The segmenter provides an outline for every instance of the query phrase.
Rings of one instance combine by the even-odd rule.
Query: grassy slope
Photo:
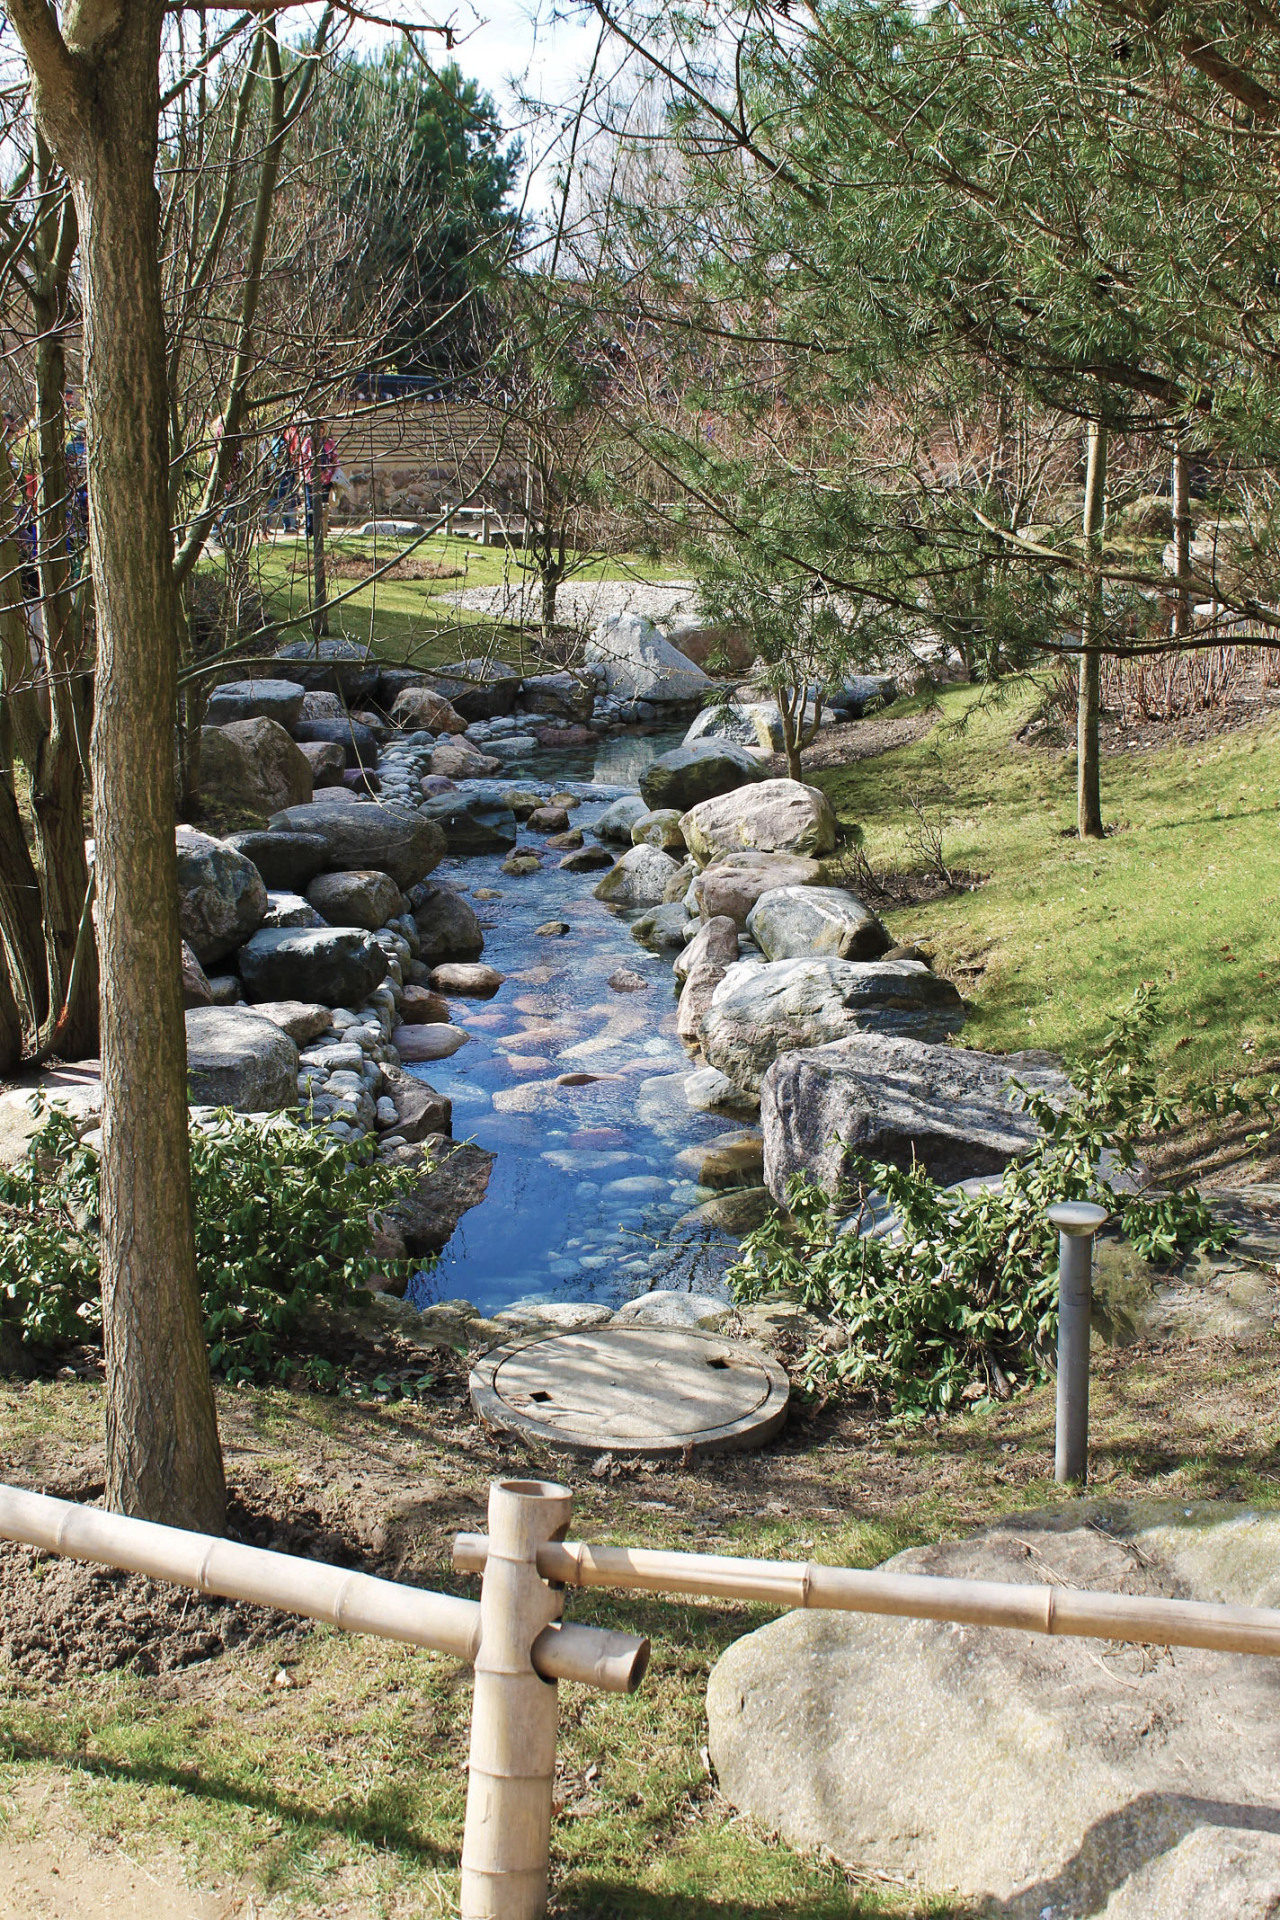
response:
[[[1238,1075],[1280,1048],[1280,833],[1280,720],[1190,748],[1108,757],[1102,767],[1104,817],[1112,829],[1104,842],[1082,844],[1074,838],[1074,756],[1021,748],[1012,739],[1034,701],[1030,694],[1015,705],[984,706],[973,689],[943,695],[939,723],[926,738],[882,757],[815,774],[844,820],[861,824],[873,866],[920,866],[908,842],[914,822],[906,794],[913,784],[933,792],[948,864],[989,874],[988,884],[959,897],[887,914],[896,937],[928,943],[974,1005],[965,1039],[982,1048],[1046,1047],[1070,1053],[1097,1042],[1114,1010],[1143,978],[1161,982],[1168,1021],[1161,1049],[1180,1069]]]

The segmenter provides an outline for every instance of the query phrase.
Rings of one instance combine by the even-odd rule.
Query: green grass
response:
[[[1280,719],[1222,736],[1201,746],[1107,756],[1101,771],[1106,840],[1082,843],[1073,836],[1075,755],[1021,747],[1012,739],[1036,702],[1033,692],[1008,705],[983,702],[974,688],[942,695],[939,722],[925,738],[881,757],[814,774],[844,822],[860,824],[873,867],[920,867],[908,792],[912,785],[930,795],[928,809],[941,827],[946,862],[989,876],[976,891],[885,915],[897,940],[928,944],[973,1005],[964,1038],[980,1048],[1086,1051],[1105,1033],[1112,1013],[1144,978],[1160,982],[1167,1019],[1161,1054],[1181,1071],[1241,1076],[1280,1048]]]

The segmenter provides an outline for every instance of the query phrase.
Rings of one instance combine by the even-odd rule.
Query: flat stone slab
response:
[[[789,1387],[784,1371],[759,1350],[697,1329],[614,1325],[511,1342],[492,1351],[471,1371],[471,1403],[484,1423],[565,1450],[653,1457],[691,1457],[760,1446],[779,1430],[786,1416]]]

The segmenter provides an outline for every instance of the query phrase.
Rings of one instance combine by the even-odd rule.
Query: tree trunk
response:
[[[1077,727],[1078,781],[1078,834],[1081,839],[1103,837],[1100,796],[1100,646],[1103,616],[1101,577],[1089,581],[1082,621],[1082,645],[1080,658]],[[1089,424],[1084,521],[1085,558],[1097,560],[1101,554],[1107,466],[1107,428],[1097,421]]]
[[[162,1522],[217,1532],[224,1522],[225,1490],[195,1265],[187,1124],[186,1067],[174,829],[175,613],[168,497],[168,419],[155,169],[158,143],[161,0],[120,0],[99,34],[68,53],[44,7],[18,0],[10,7],[37,75],[36,110],[74,188],[80,231],[92,507],[90,541],[98,630],[97,686],[91,747],[96,841],[104,1104],[101,1192],[108,1507]],[[83,6],[70,16],[84,33],[93,15]]]
[[[559,579],[559,569],[554,568],[542,570],[540,579],[541,591],[541,626],[545,637],[556,625]]]
[[[311,460],[310,503],[313,598],[313,633],[318,640],[329,635],[327,593],[323,489],[321,478],[321,444],[323,436],[317,422],[310,428]]]
[[[11,985],[3,948],[0,944],[0,1076],[6,1076],[14,1071],[20,1063],[22,1055],[22,1022]]]
[[[1174,568],[1177,585],[1174,604],[1173,632],[1174,638],[1183,639],[1190,635],[1192,623],[1190,592],[1185,583],[1190,572],[1190,552],[1192,533],[1189,485],[1189,465],[1183,439],[1179,436],[1174,440],[1171,483],[1172,505],[1172,530],[1175,560]]]
[[[34,1045],[38,1031],[48,1017],[48,993],[38,877],[27,846],[20,811],[7,768],[0,764],[0,967],[7,965],[7,973]]]

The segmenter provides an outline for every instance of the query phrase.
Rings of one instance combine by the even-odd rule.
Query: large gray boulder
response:
[[[1051,1057],[1038,1053],[991,1055],[884,1034],[862,1033],[826,1045],[784,1053],[765,1073],[760,1089],[766,1182],[777,1199],[784,1199],[791,1175],[805,1172],[832,1193],[851,1176],[850,1159],[857,1154],[908,1168],[915,1162],[943,1184],[999,1172],[1034,1143],[1037,1128],[1016,1098],[1015,1081],[1061,1105],[1070,1097],[1069,1082]]]
[[[725,855],[746,850],[819,856],[832,852],[836,842],[836,819],[826,796],[816,788],[788,779],[770,779],[700,802],[683,817],[681,824],[688,850],[705,866]]]
[[[408,1147],[397,1149],[387,1156],[396,1164],[410,1167],[416,1173],[414,1184],[397,1198],[389,1216],[402,1234],[409,1254],[419,1257],[440,1251],[448,1242],[463,1214],[484,1200],[495,1156],[472,1142],[454,1144],[436,1135],[425,1135],[422,1148]]]
[[[328,1007],[357,1007],[388,974],[387,956],[368,931],[353,927],[326,927],[314,929],[261,930],[240,951],[236,964],[248,1002],[296,999],[317,1002]]]
[[[682,746],[659,757],[644,770],[639,779],[640,793],[651,809],[675,809],[684,812],[704,801],[765,780],[767,776],[759,761],[747,749],[728,741],[705,740],[691,746]]]
[[[827,695],[827,705],[844,718],[854,719],[892,703],[897,698],[897,685],[895,679],[888,675],[850,676],[841,688]]]
[[[375,932],[401,914],[405,904],[399,889],[386,873],[375,870],[361,869],[346,872],[323,874],[313,880],[307,890],[307,899],[323,921],[332,926],[358,927]]]
[[[288,730],[301,717],[305,690],[298,681],[283,679],[230,681],[216,687],[210,696],[204,723],[212,728],[248,719],[269,718]]]
[[[298,1048],[292,1039],[273,1021],[241,1007],[198,1006],[186,1011],[188,1086],[192,1102],[250,1113],[273,1111],[293,1105],[297,1100]]]
[[[521,685],[520,675],[513,667],[499,660],[475,658],[451,663],[432,674],[432,684],[450,703],[456,713],[468,722],[505,716],[512,713]]]
[[[769,961],[829,953],[843,959],[870,960],[888,951],[894,942],[879,919],[855,894],[840,888],[800,885],[767,891],[760,896],[747,918],[747,929]]]
[[[640,699],[656,703],[685,704],[704,701],[714,685],[703,671],[667,641],[652,622],[638,614],[626,613],[609,617],[594,629],[585,646],[585,660],[601,668],[607,692],[627,700]]]
[[[724,855],[695,875],[692,881],[693,899],[703,920],[726,914],[744,929],[751,910],[762,895],[778,889],[821,885],[824,873],[819,862],[806,856],[745,851]]]
[[[526,677],[521,686],[521,704],[530,713],[562,716],[572,721],[590,722],[596,695],[595,673],[581,674],[562,671]]]
[[[654,906],[663,903],[667,883],[679,868],[679,863],[657,847],[639,844],[625,853],[601,879],[594,890],[596,897],[617,906],[628,907]]]
[[[274,815],[269,822],[272,831],[313,834],[325,841],[324,871],[345,871],[364,868],[386,872],[402,891],[419,882],[440,863],[446,852],[445,836],[439,826],[410,808],[388,803],[340,804],[314,801],[310,805],[291,808]]]
[[[733,1644],[713,1668],[708,1689],[709,1747],[721,1790],[740,1812],[800,1849],[830,1851],[837,1859],[1006,1920],[1094,1916],[1106,1920],[1272,1920],[1280,1910],[1280,1677],[1275,1660],[1182,1648],[1172,1652],[1090,1640],[928,1621],[809,1611],[792,1613]],[[886,1564],[893,1572],[1271,1607],[1280,1602],[1280,1516],[1223,1504],[1134,1505],[1075,1501],[1048,1514],[1024,1514],[962,1541],[908,1550]]]
[[[267,889],[256,866],[230,845],[194,829],[180,826],[176,831],[176,844],[181,931],[202,966],[206,967],[233,952],[262,924],[268,910]]]
[[[700,1045],[702,1025],[715,992],[729,967],[737,962],[739,955],[739,935],[735,923],[726,916],[707,921],[678,957],[674,969],[684,982],[678,1006],[677,1033],[682,1043],[692,1048]]]
[[[694,925],[682,903],[674,902],[657,906],[642,914],[631,925],[629,930],[632,939],[654,951],[674,951],[683,948]]]
[[[911,961],[850,962],[831,957],[764,963],[747,959],[730,968],[714,993],[702,1023],[702,1046],[706,1059],[741,1087],[758,1092],[768,1069],[780,1055],[866,1032],[908,1037],[940,1043],[962,1025],[965,1011],[954,984]]]
[[[396,693],[391,710],[392,721],[398,726],[405,729],[430,731],[434,734],[462,734],[468,724],[444,695],[425,685],[405,686]]]
[[[256,866],[267,888],[273,890],[302,891],[322,868],[326,858],[326,841],[318,834],[263,830],[233,834],[227,837],[227,843]]]
[[[415,890],[414,918],[420,942],[420,959],[428,966],[447,960],[471,960],[478,957],[484,946],[484,935],[478,918],[470,904],[446,885],[441,884]]]
[[[600,840],[627,845],[632,844],[631,833],[635,822],[650,811],[645,801],[638,795],[627,795],[610,804],[599,817],[591,830]]]
[[[200,775],[203,792],[223,805],[242,806],[267,816],[290,806],[309,803],[313,793],[313,773],[310,763],[283,726],[271,718],[259,717],[240,720],[221,727],[202,727],[200,734]]]
[[[334,745],[342,750],[347,768],[376,768],[378,753],[378,742],[372,731],[361,722],[344,716],[338,719],[301,719],[293,729],[295,739],[300,743]]]
[[[381,668],[369,645],[359,645],[340,636],[320,639],[301,639],[286,643],[277,648],[275,658],[287,664],[288,677],[308,690],[341,695],[348,707],[360,706],[377,689]]]
[[[761,743],[753,712],[753,705],[731,701],[706,707],[694,719],[685,733],[683,745],[690,749],[702,741],[727,741],[750,748],[757,748]]]
[[[424,801],[419,813],[437,824],[445,835],[449,856],[466,857],[494,852],[504,852],[517,845],[518,829],[515,814],[499,802],[457,794],[446,794]]]

